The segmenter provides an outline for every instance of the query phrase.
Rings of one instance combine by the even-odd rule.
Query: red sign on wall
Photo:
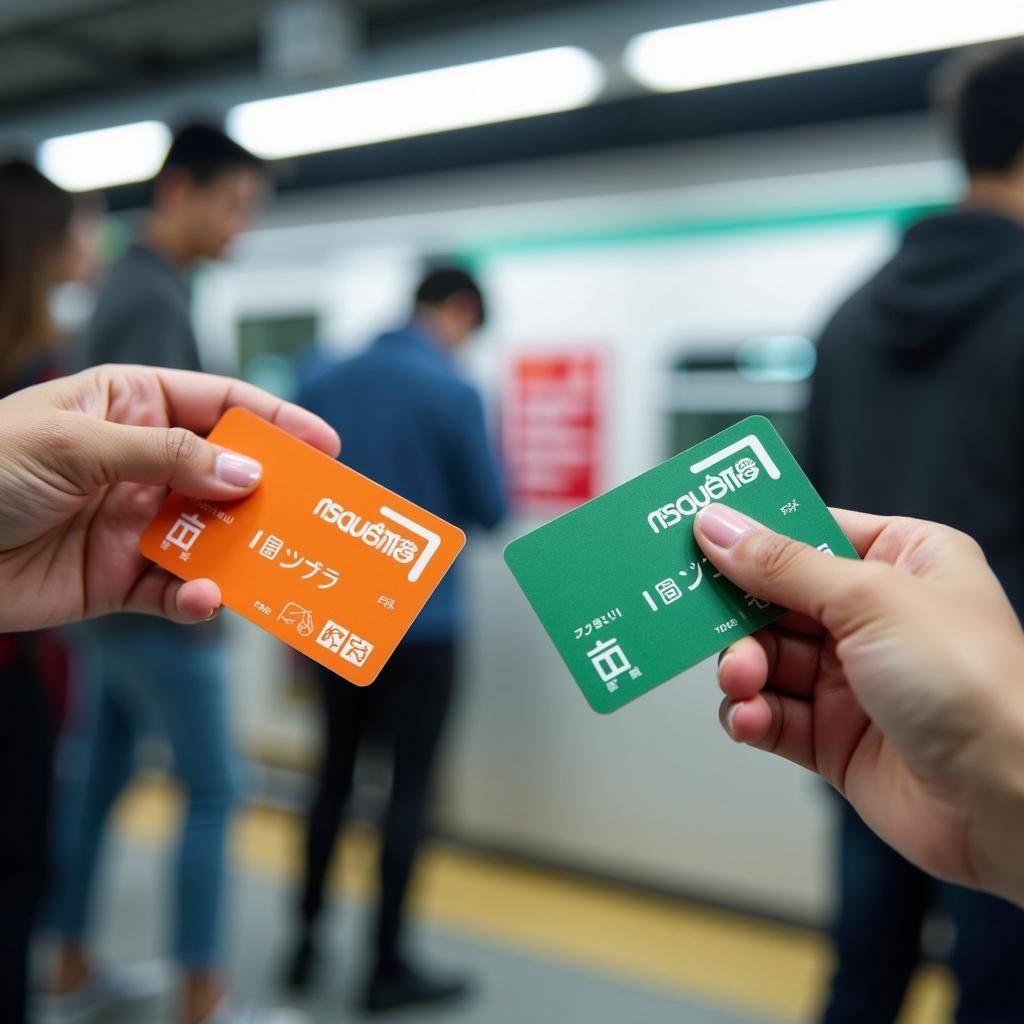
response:
[[[603,397],[602,393],[604,360],[593,350],[521,356],[512,361],[503,400],[503,445],[515,506],[519,511],[556,506],[575,506],[599,494]]]

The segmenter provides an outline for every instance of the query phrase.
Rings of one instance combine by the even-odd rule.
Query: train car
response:
[[[700,666],[608,719],[589,711],[502,562],[503,545],[540,523],[660,462],[752,411],[769,415],[797,452],[816,335],[838,301],[890,253],[903,226],[954,196],[958,178],[927,121],[910,117],[749,135],[721,140],[290,194],[239,247],[236,260],[206,270],[197,287],[197,322],[211,362],[290,395],[298,380],[403,319],[415,276],[431,261],[454,261],[475,269],[485,285],[491,316],[463,368],[486,391],[512,480],[515,515],[496,535],[472,536],[467,555],[472,614],[463,638],[459,706],[440,794],[440,820],[446,833],[468,844],[817,925],[826,919],[830,802],[824,787],[798,769],[732,745],[717,726],[718,693],[711,662]],[[289,654],[255,629],[234,623],[237,702],[246,749],[283,794],[281,769],[303,770],[318,738]],[[550,383],[539,399],[529,382],[538,373]]]

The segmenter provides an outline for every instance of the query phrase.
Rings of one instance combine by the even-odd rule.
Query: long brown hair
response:
[[[48,294],[56,278],[56,269],[61,247],[67,238],[76,206],[75,198],[53,183],[31,164],[21,159],[0,162],[0,391],[11,386],[36,353],[54,344],[59,334],[49,311]]]

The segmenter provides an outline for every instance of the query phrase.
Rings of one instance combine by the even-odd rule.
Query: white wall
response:
[[[462,703],[445,790],[444,819],[460,833],[605,871],[793,914],[819,916],[825,904],[827,824],[819,791],[806,773],[730,743],[716,724],[719,695],[710,661],[607,719],[590,712],[501,562],[499,541],[478,541],[471,557],[474,617],[470,631]],[[680,356],[685,339],[733,341],[767,333],[815,334],[823,318],[846,290],[889,252],[893,235],[885,224],[808,229],[539,255],[498,257],[487,264],[486,283],[496,297],[493,362],[525,347],[587,342],[606,349],[612,367],[606,485],[613,486],[674,454],[666,449],[665,370]],[[503,541],[535,524],[517,520]]]

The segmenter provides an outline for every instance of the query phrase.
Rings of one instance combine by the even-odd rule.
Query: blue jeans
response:
[[[55,829],[55,886],[52,916],[57,933],[66,941],[81,941],[86,934],[98,855],[110,809],[135,772],[135,741],[150,733],[166,736],[173,754],[175,772],[187,800],[176,860],[173,954],[188,970],[212,967],[218,956],[222,895],[225,877],[225,842],[236,790],[227,719],[220,644],[215,636],[135,615],[90,627],[84,641],[85,666],[81,734],[73,740],[81,758],[75,770],[67,772],[59,793]]]

